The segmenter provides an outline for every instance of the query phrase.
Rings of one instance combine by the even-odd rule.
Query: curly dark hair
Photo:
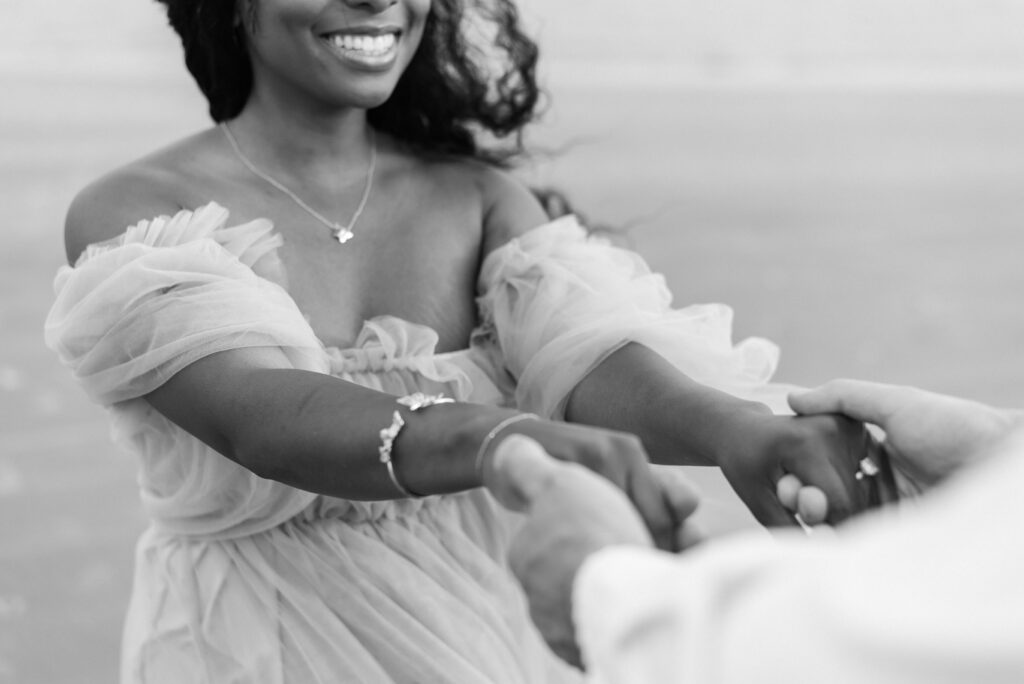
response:
[[[370,124],[426,154],[469,157],[501,165],[524,151],[523,128],[536,117],[541,92],[536,81],[537,45],[522,30],[517,9],[512,0],[433,0],[420,46],[388,101],[368,113]],[[252,68],[236,16],[236,3],[229,0],[157,0],[167,8],[168,20],[183,42],[186,66],[209,102],[209,114],[217,123],[236,117],[244,107],[252,87]],[[478,36],[490,34],[484,46]],[[244,0],[252,10],[254,0]]]

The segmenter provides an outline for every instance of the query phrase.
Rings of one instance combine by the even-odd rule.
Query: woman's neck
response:
[[[319,178],[334,187],[364,178],[371,137],[365,110],[356,108],[328,111],[314,111],[288,106],[254,92],[243,111],[228,124],[251,160],[262,169],[272,174],[293,176],[293,181],[309,182]]]

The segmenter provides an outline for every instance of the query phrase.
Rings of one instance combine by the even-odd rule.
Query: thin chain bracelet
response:
[[[402,429],[406,424],[399,411],[394,410],[391,425],[379,431],[380,443],[378,450],[380,460],[386,467],[389,476],[396,489],[404,496],[408,498],[421,498],[425,495],[414,493],[402,484],[396,474],[392,459],[392,454],[394,443]],[[410,411],[414,412],[433,405],[447,403],[454,403],[454,399],[446,397],[442,394],[431,395],[418,392],[396,399],[397,403],[408,407]]]
[[[501,431],[518,422],[529,419],[535,419],[540,420],[538,415],[531,413],[521,413],[510,416],[504,419],[495,425],[487,434],[483,439],[478,449],[475,459],[475,471],[478,477],[482,477],[482,468],[484,455],[491,443],[498,435]]]

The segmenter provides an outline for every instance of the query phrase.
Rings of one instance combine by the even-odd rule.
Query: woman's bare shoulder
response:
[[[488,168],[481,177],[485,201],[484,227],[485,233],[485,254],[530,230],[548,221],[548,216],[536,193],[520,178],[504,169]]]
[[[431,174],[436,178],[446,177],[447,183],[452,186],[470,190],[474,195],[474,201],[479,206],[485,253],[501,245],[548,220],[544,208],[536,195],[521,178],[512,172],[480,161],[466,160],[449,164],[447,174]]]
[[[190,168],[203,153],[202,140],[206,134],[202,133],[185,139],[112,171],[90,183],[77,194],[70,204],[65,221],[65,246],[68,262],[73,263],[88,245],[111,239],[138,221],[160,215],[172,215],[184,208],[192,208],[196,179]]]
[[[162,214],[175,214],[180,207],[173,197],[163,189],[162,178],[158,170],[139,163],[134,163],[103,176],[91,183],[78,193],[70,205],[65,221],[65,246],[68,262],[73,263],[88,245],[108,240],[122,233],[126,228],[142,219]]]

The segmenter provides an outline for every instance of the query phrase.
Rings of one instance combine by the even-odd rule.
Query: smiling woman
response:
[[[246,43],[255,76],[251,102],[283,93],[331,106],[357,106],[368,109],[384,104],[412,59],[421,41],[430,4],[429,0],[419,0],[399,3],[389,13],[369,14],[354,20],[351,10],[341,3],[297,2],[267,2],[263,0],[235,24],[237,33]]]
[[[125,630],[122,677],[125,682],[568,682],[579,674],[556,659],[537,635],[504,558],[512,521],[480,487],[498,442],[511,433],[529,434],[553,455],[599,472],[627,492],[658,542],[670,546],[677,513],[648,461],[720,465],[762,522],[780,524],[793,521],[774,497],[774,482],[787,471],[828,491],[832,522],[866,505],[869,492],[853,478],[865,442],[862,428],[830,418],[782,419],[750,397],[779,401],[784,388],[768,385],[776,350],[763,339],[732,346],[727,306],[671,310],[665,285],[637,256],[592,239],[570,216],[550,223],[534,195],[500,167],[522,150],[521,130],[534,116],[536,47],[521,31],[510,0],[251,0],[233,5],[215,0],[163,0],[216,125],[105,175],[73,201],[65,224],[68,265],[59,272],[46,338],[92,399],[109,408],[116,440],[139,458],[142,500],[152,524],[139,542],[134,588]]]
[[[383,2],[386,12],[373,11],[355,23],[345,2],[246,2],[246,10],[237,14],[230,4],[203,0],[160,0],[167,6],[170,22],[182,38],[188,68],[208,100],[214,122],[235,118],[262,88],[284,86],[289,94],[307,80],[315,80],[317,87],[305,90],[305,96],[318,103],[339,88],[354,89],[359,83],[379,90],[364,102],[372,125],[428,152],[474,156],[489,161],[502,161],[522,151],[518,133],[534,116],[539,93],[535,80],[537,46],[522,33],[514,4],[501,0],[487,0],[467,6],[458,0],[418,0],[406,3]],[[514,135],[513,143],[506,149],[480,148],[474,128],[487,129],[499,139]],[[478,45],[466,28],[491,24],[492,41],[486,46]],[[254,73],[262,73],[266,84],[254,83]],[[486,81],[496,64],[499,77]]]

